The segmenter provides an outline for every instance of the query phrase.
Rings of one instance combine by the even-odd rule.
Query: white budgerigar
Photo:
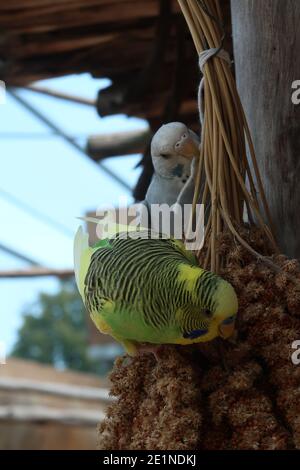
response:
[[[154,221],[150,219],[151,210],[151,205],[160,205],[165,204],[171,206],[178,202],[181,204],[191,204],[192,200],[194,187],[193,178],[191,167],[192,160],[197,158],[199,154],[199,148],[200,142],[198,136],[184,124],[179,122],[173,122],[164,125],[157,131],[152,140],[151,145],[151,153],[154,169],[154,174],[142,205],[147,210],[142,210],[141,225],[145,225],[147,220],[148,225],[151,220],[151,228],[158,231],[157,221]]]

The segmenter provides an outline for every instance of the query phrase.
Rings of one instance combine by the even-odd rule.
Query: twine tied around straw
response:
[[[221,48],[210,48],[200,52],[199,57],[199,68],[203,75],[204,75],[204,67],[208,61],[210,59],[214,57],[218,57],[226,62],[231,65],[231,61],[229,53],[225,50]],[[204,76],[203,76],[200,82],[198,93],[198,106],[201,125],[203,126],[204,118],[204,86],[205,80]]]
[[[227,256],[219,254],[218,239],[223,232],[230,232],[233,238],[256,257],[275,267],[273,262],[254,250],[239,232],[238,227],[243,225],[245,220],[252,226],[260,227],[265,236],[266,242],[275,254],[278,250],[275,239],[272,221],[259,170],[250,132],[231,69],[231,62],[227,53],[223,50],[224,34],[222,14],[219,0],[178,0],[180,6],[187,22],[199,57],[203,75],[199,96],[200,103],[199,110],[203,120],[202,124],[200,153],[195,174],[195,190],[193,202],[193,214],[195,214],[196,206],[200,201],[208,210],[205,222],[204,245],[206,249],[198,251],[199,260],[204,267],[218,273],[227,263]]]

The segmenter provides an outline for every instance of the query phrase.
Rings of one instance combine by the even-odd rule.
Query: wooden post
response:
[[[293,82],[300,79],[300,0],[231,0],[232,10],[232,23],[237,83],[253,137],[259,164],[277,233],[277,237],[280,247],[285,254],[294,257],[300,257],[300,122],[300,104],[296,105],[292,103]]]

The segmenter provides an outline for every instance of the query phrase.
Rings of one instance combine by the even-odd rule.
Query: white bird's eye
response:
[[[171,156],[170,155],[163,153],[161,153],[160,156],[165,159],[167,159]]]
[[[180,147],[180,142],[177,142],[175,145],[176,148]]]
[[[185,132],[183,135],[184,140],[187,136],[187,134]]]

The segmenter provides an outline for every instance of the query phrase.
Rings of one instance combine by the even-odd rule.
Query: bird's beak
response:
[[[229,324],[221,324],[219,327],[219,334],[221,338],[226,339],[230,338],[234,333],[235,331],[235,323],[233,322]]]
[[[199,153],[199,143],[190,133],[185,139],[180,142],[180,151],[181,155],[190,160],[191,160],[195,157],[198,157]]]

